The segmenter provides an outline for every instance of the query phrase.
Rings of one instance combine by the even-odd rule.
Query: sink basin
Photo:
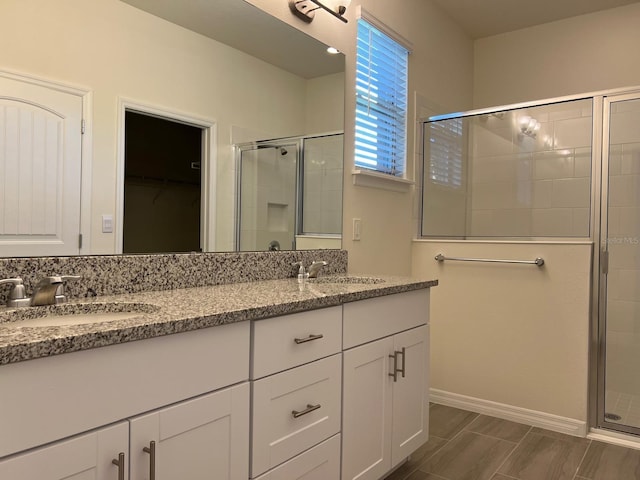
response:
[[[385,283],[385,280],[380,278],[375,277],[361,276],[327,276],[325,277],[321,277],[309,279],[309,282],[313,283],[324,284],[330,283],[333,284],[378,284]]]
[[[5,326],[40,328],[77,325],[124,320],[136,317],[159,310],[158,306],[142,303],[73,303],[39,307],[29,307],[12,310],[0,313],[0,325]]]

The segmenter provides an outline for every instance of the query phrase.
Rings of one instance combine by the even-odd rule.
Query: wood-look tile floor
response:
[[[430,410],[430,439],[403,465],[384,480],[640,480],[640,450],[636,450],[571,436],[432,403]]]

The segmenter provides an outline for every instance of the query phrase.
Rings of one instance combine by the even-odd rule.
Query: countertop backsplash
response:
[[[60,257],[0,258],[0,279],[21,277],[29,295],[40,278],[53,275],[80,275],[81,279],[67,282],[66,295],[70,298],[76,298],[218,285],[294,277],[299,270],[291,264],[301,261],[307,266],[314,261],[325,261],[329,263],[323,270],[322,275],[347,274],[348,256],[346,250],[308,250],[302,251],[158,254],[128,255],[107,255]],[[0,305],[6,304],[9,291],[8,285],[0,289]]]

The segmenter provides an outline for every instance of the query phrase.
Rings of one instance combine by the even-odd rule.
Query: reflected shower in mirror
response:
[[[269,140],[237,145],[238,173],[238,200],[237,248],[242,251],[340,248],[342,209],[343,133],[330,133],[303,137]]]
[[[74,92],[75,100],[68,105],[75,125],[84,117],[85,135],[74,140],[73,161],[82,164],[66,170],[79,173],[67,180],[57,195],[73,190],[75,206],[69,221],[62,222],[63,210],[56,211],[49,224],[75,227],[68,235],[69,248],[53,251],[27,231],[22,237],[9,238],[9,242],[20,243],[20,249],[6,246],[0,237],[0,256],[35,256],[122,253],[125,223],[125,112],[133,111],[193,125],[204,130],[201,155],[200,234],[198,251],[232,251],[236,249],[237,169],[233,145],[269,138],[305,137],[320,132],[344,131],[344,56],[327,54],[327,46],[243,0],[218,0],[207,2],[188,2],[145,0],[94,0],[89,9],[83,0],[29,0],[0,2],[0,41],[13,47],[4,51],[0,65],[0,75],[29,85],[45,83],[55,92]],[[27,171],[16,173],[13,185],[21,187],[20,198],[33,198]],[[158,230],[170,235],[182,228],[169,223]],[[47,229],[52,244],[59,244],[60,232]],[[137,245],[132,250],[152,253],[156,248]],[[136,190],[136,195],[144,190],[159,191],[146,185]],[[135,215],[145,219],[144,209],[138,208]],[[140,199],[139,208],[154,199]],[[254,247],[266,251],[269,242]],[[281,248],[290,248],[291,242],[281,242]],[[165,195],[156,200],[156,204],[169,198]],[[160,251],[174,247],[157,247]],[[67,182],[75,182],[69,190]]]

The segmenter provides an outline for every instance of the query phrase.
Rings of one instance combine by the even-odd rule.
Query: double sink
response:
[[[85,325],[89,324],[127,320],[147,314],[152,314],[159,311],[161,307],[149,303],[123,302],[98,302],[93,301],[82,303],[66,303],[45,306],[10,309],[4,311],[0,310],[0,326],[36,328],[44,328]],[[326,276],[306,280],[309,284],[364,285],[386,283],[384,279],[375,277],[359,276]]]

